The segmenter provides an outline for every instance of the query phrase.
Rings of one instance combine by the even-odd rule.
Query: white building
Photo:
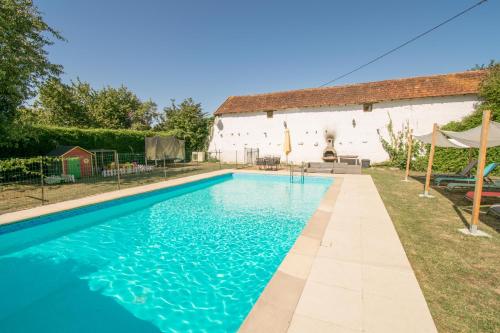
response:
[[[485,71],[469,71],[460,73],[400,79],[322,88],[317,88],[244,96],[231,96],[213,113],[216,116],[209,151],[221,151],[223,160],[227,161],[242,160],[245,148],[259,149],[259,156],[271,155],[285,157],[283,150],[285,122],[290,132],[292,148],[287,160],[297,163],[322,161],[323,151],[326,146],[325,132],[333,133],[335,137],[334,147],[339,155],[355,155],[376,162],[385,161],[388,156],[381,145],[379,134],[388,137],[387,125],[391,117],[396,133],[407,121],[416,135],[431,132],[433,123],[443,125],[454,120],[459,120],[472,112],[478,100],[477,93],[480,82],[485,75]]]

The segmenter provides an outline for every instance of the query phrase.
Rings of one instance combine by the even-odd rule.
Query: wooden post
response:
[[[412,131],[410,128],[408,135],[408,141],[407,156],[406,169],[405,173],[405,177],[404,181],[408,181],[412,153]]]
[[[479,212],[481,203],[481,199],[483,184],[483,176],[486,159],[487,146],[491,113],[490,109],[483,112],[483,113],[480,143],[475,187],[473,203],[472,215],[470,229],[471,234],[477,234],[477,229],[479,217]]]
[[[428,165],[427,169],[425,185],[424,189],[424,193],[419,196],[423,197],[432,197],[429,193],[430,185],[430,181],[432,170],[433,161],[435,149],[435,146],[437,138],[438,125],[434,122],[433,129],[431,142],[431,146],[429,154]]]

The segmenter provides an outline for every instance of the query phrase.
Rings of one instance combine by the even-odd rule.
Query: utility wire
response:
[[[488,0],[481,0],[472,6],[467,8],[466,9],[451,17],[437,25],[418,35],[414,37],[400,45],[392,49],[373,59],[368,62],[361,65],[348,72],[337,77],[319,86],[319,87],[323,87],[341,79],[369,65],[400,49],[409,44],[424,36],[446,24],[455,19],[463,15],[486,2]]]

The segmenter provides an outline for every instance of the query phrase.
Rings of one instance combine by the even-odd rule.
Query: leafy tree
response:
[[[103,128],[124,129],[129,128],[141,130],[150,129],[158,117],[157,107],[155,103],[150,100],[143,102],[133,93],[123,86],[119,88],[106,87],[100,90],[93,89],[89,84],[78,79],[68,84],[63,84],[59,78],[51,78],[44,83],[39,90],[39,94],[31,111],[23,110],[24,121],[60,126],[72,126],[86,128]]]
[[[131,128],[133,116],[141,106],[141,102],[137,96],[123,86],[117,89],[109,86],[97,92],[91,109],[91,113],[97,127],[114,129],[127,128]]]
[[[31,0],[0,0],[0,126],[5,130],[15,117],[17,108],[21,106],[24,102],[35,95],[37,87],[48,78],[58,76],[62,71],[62,66],[51,63],[48,59],[45,47],[53,44],[53,39],[63,39],[59,33],[45,23],[40,13]]]
[[[164,113],[161,117],[161,122],[157,125],[157,129],[168,131],[178,138],[186,141],[186,146],[188,150],[203,150],[205,147],[209,132],[209,127],[211,123],[211,120],[203,111],[200,103],[195,103],[192,98],[188,98],[177,105],[173,99],[170,106],[164,108]]]
[[[83,83],[79,80],[68,85],[63,83],[57,78],[52,78],[45,83],[40,89],[38,99],[34,104],[34,113],[39,115],[39,123],[56,124],[60,126],[67,126],[88,127],[93,125],[89,112],[89,107],[95,94],[91,87],[87,83]]]
[[[476,64],[469,70],[482,70],[489,69],[493,68],[496,64],[496,61],[492,59],[487,65],[485,64]]]
[[[488,73],[485,79],[480,83],[479,96],[482,101],[471,115],[465,117],[460,121],[453,121],[444,126],[442,129],[456,131],[463,131],[480,125],[482,121],[482,112],[488,109],[492,111],[492,120],[499,122],[500,120],[500,63],[491,62],[487,67]]]
[[[132,115],[131,124],[131,128],[137,130],[146,130],[151,129],[154,123],[155,123],[159,116],[157,109],[157,104],[150,100],[141,103],[138,109]]]

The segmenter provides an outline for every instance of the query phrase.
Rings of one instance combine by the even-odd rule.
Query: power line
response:
[[[481,1],[451,17],[437,25],[422,33],[414,37],[400,45],[392,49],[373,59],[368,62],[361,65],[348,72],[337,77],[319,86],[319,87],[323,87],[341,79],[369,65],[400,49],[407,45],[424,36],[446,24],[455,19],[461,16],[486,2],[488,0],[481,0]]]

